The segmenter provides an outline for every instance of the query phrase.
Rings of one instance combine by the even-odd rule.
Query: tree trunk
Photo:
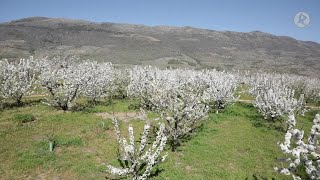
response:
[[[19,95],[16,100],[16,104],[19,106],[22,105],[22,101],[21,100],[23,95]]]

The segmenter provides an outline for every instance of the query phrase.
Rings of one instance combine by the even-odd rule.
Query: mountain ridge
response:
[[[77,55],[84,59],[93,59],[99,61],[109,61],[121,65],[153,65],[161,67],[183,67],[199,69],[204,68],[233,69],[240,69],[253,70],[262,69],[266,71],[274,71],[304,75],[317,75],[320,70],[320,44],[316,42],[297,40],[291,37],[285,36],[278,36],[258,31],[246,32],[220,31],[190,27],[191,26],[180,27],[160,25],[152,26],[103,22],[94,22],[61,18],[34,17],[30,17],[4,23],[0,23],[0,58],[10,58],[25,57],[31,55],[38,57],[61,55]]]

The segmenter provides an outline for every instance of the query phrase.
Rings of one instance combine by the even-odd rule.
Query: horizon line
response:
[[[143,26],[152,27],[158,27],[163,26],[181,28],[188,28],[186,27],[192,28],[206,30],[224,32],[246,33],[251,33],[258,32],[263,33],[269,35],[280,37],[286,37],[291,38],[298,41],[316,43],[320,45],[320,41],[314,40],[308,40],[298,39],[294,37],[285,35],[277,34],[275,34],[261,30],[243,31],[232,30],[222,29],[214,29],[206,27],[195,26],[189,25],[182,25],[162,24],[158,24],[154,25],[150,24],[134,23],[123,22],[109,21],[104,21],[88,19],[82,19],[66,17],[38,16],[27,16],[29,17],[24,17],[16,19],[12,19],[7,21],[1,21],[0,19],[0,24],[4,24],[25,19],[38,18],[57,19],[65,19],[79,21],[86,21],[86,22],[99,24],[108,23],[120,24],[133,25]]]

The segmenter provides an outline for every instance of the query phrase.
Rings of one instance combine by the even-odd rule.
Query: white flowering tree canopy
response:
[[[108,97],[110,94],[112,90],[112,86],[114,69],[111,63],[104,63],[90,62],[86,62],[85,65],[87,70],[86,75],[88,76],[83,88],[83,95],[89,98],[92,102],[96,102],[98,99]]]
[[[169,141],[173,151],[175,151],[177,147],[181,144],[181,140],[189,136],[192,132],[202,120],[206,118],[209,108],[206,104],[202,102],[200,98],[196,96],[192,93],[187,93],[184,91],[178,91],[172,92],[167,94],[167,96],[163,96],[162,99],[165,103],[165,108],[162,108],[161,114],[163,118],[166,122],[166,131],[168,134]]]
[[[39,70],[38,66],[37,61],[33,59],[33,57],[28,58],[30,59],[20,59],[17,63],[17,61],[10,62],[6,60],[0,62],[0,99],[13,99],[16,103],[21,104],[21,100],[23,96],[27,93],[32,93],[31,89],[32,91],[33,86],[36,82],[36,76]]]
[[[128,97],[141,98],[142,105],[151,109],[153,108],[157,109],[159,105],[158,103],[162,104],[165,101],[161,101],[162,96],[173,91],[184,91],[192,93],[196,96],[201,96],[203,102],[209,105],[213,102],[218,110],[224,107],[228,104],[235,101],[237,99],[234,95],[236,89],[239,83],[238,78],[233,74],[224,72],[220,72],[213,70],[198,71],[179,69],[167,69],[163,70],[149,66],[143,67],[136,66],[130,72],[130,82],[128,86]]]
[[[166,144],[167,138],[164,132],[165,128],[164,124],[160,124],[158,130],[156,134],[156,138],[152,144],[152,146],[148,146],[148,136],[150,129],[150,124],[145,124],[143,133],[141,137],[140,146],[135,141],[133,128],[130,124],[128,129],[129,133],[129,141],[122,137],[119,127],[118,120],[115,118],[113,118],[113,122],[116,133],[117,139],[119,146],[120,155],[119,160],[125,162],[122,164],[126,164],[128,166],[119,168],[109,165],[108,166],[108,172],[113,175],[122,176],[129,178],[130,177],[135,180],[143,180],[147,179],[150,175],[154,166],[162,162],[167,158],[167,154],[161,156],[162,152],[164,149]]]
[[[220,105],[219,108],[221,108],[235,100],[234,93],[239,81],[233,75],[223,72],[218,72],[214,70],[200,71],[176,69],[168,69],[162,70],[149,66],[144,67],[135,67],[130,72],[130,82],[128,88],[128,97],[139,98],[143,107],[160,113],[165,120],[166,124],[166,130],[173,152],[179,146],[181,139],[189,136],[199,122],[205,118],[208,112],[211,102],[215,102]]]
[[[286,164],[289,164],[288,167],[280,167],[282,168],[275,167],[275,170],[283,174],[288,175],[292,175],[294,179],[301,179],[299,175],[297,170],[298,166],[303,166],[306,172],[310,179],[320,179],[320,151],[319,147],[320,125],[320,116],[318,113],[315,117],[313,121],[313,125],[311,128],[310,135],[306,140],[304,137],[304,131],[295,128],[296,121],[294,115],[290,114],[287,121],[289,129],[285,135],[285,141],[279,145],[283,153],[287,155]]]
[[[118,69],[114,68],[113,71],[113,75],[112,84],[110,88],[110,96],[113,97],[121,99],[129,97],[128,96],[127,91],[130,79],[130,75],[129,73],[130,69],[127,68],[123,69]]]
[[[286,88],[276,88],[274,89],[269,89],[265,91],[261,91],[257,96],[253,102],[254,106],[257,107],[262,114],[265,118],[265,119],[270,118],[275,119],[279,117],[283,117],[284,115],[289,113],[291,111],[298,113],[303,113],[304,111],[304,98],[303,93],[298,100],[294,96],[294,90],[293,90]]]
[[[235,97],[235,92],[239,85],[239,80],[236,74],[234,74],[223,72],[209,71],[208,73],[207,71],[206,85],[207,83],[205,90],[204,88],[203,97],[204,101],[209,105],[211,109],[215,109],[217,113],[220,109],[222,109],[229,104],[235,102],[239,97]]]
[[[251,86],[250,91],[255,97],[253,104],[259,111],[264,117],[266,119],[271,119],[275,120],[286,115],[290,112],[294,112],[296,114],[303,114],[305,111],[305,105],[304,94],[295,94],[295,90],[288,84],[291,83],[286,81],[287,79],[282,76],[274,75],[263,74],[259,75],[253,77],[251,81]]]
[[[49,102],[54,106],[58,106],[63,110],[68,110],[72,106],[72,102],[82,93],[84,92],[84,89],[90,77],[88,73],[91,67],[91,63],[76,63],[74,64],[56,64],[52,65],[48,64],[41,74],[40,76],[41,84],[48,92],[50,96]]]

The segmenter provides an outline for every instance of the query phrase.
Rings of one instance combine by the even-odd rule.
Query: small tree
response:
[[[127,91],[128,86],[130,77],[129,74],[129,69],[118,69],[114,68],[111,88],[111,96],[114,98],[122,99],[127,97],[128,96]]]
[[[43,87],[47,90],[50,96],[48,100],[51,105],[58,107],[65,111],[69,109],[73,105],[73,101],[80,95],[88,80],[88,76],[89,66],[84,63],[76,64],[78,63],[70,64],[65,64],[65,62],[61,62],[61,64],[48,65],[43,71],[40,76],[41,83]]]
[[[157,103],[158,112],[161,112],[163,118],[166,122],[166,132],[168,135],[168,139],[173,151],[176,151],[176,148],[181,145],[181,140],[182,140],[191,135],[192,132],[207,115],[209,109],[207,105],[201,101],[201,98],[192,93],[190,93],[183,91],[169,91],[164,93],[160,96],[155,98],[161,102],[153,101],[156,105]]]
[[[206,83],[208,87],[204,89],[203,94],[203,98],[204,100],[210,108],[210,110],[215,110],[216,114],[217,113],[222,109],[224,109],[227,105],[233,103],[239,98],[235,96],[235,92],[239,84],[237,78],[234,77],[234,75],[221,72],[211,71],[207,73],[208,79]]]
[[[137,66],[135,67],[129,71],[130,75],[130,79],[127,90],[127,94],[129,97],[138,98],[141,106],[147,109],[152,109],[154,105],[150,100],[154,95],[156,89],[161,88],[165,88],[165,86],[157,86],[164,81],[161,79],[159,79],[159,75],[161,72],[161,70],[154,68],[150,66],[140,67],[141,66]]]
[[[200,120],[204,119],[208,111],[208,107],[203,100],[202,92],[206,84],[202,77],[206,76],[201,72],[191,70],[171,69],[162,70],[148,66],[146,67],[135,67],[131,72],[130,83],[128,87],[128,93],[129,97],[134,97],[140,99],[142,107],[152,110],[161,114],[166,123],[166,132],[168,135],[168,139],[173,151],[181,144],[181,140],[184,139],[191,134],[194,129],[199,125]]]
[[[305,110],[304,107],[304,98],[303,94],[301,94],[299,99],[295,98],[294,90],[293,90],[282,85],[278,85],[277,87],[276,83],[273,88],[267,89],[261,89],[253,102],[253,105],[258,108],[258,109],[265,119],[269,119],[275,120],[279,118],[280,117],[282,117],[290,112],[294,112],[296,114],[303,114]]]
[[[304,131],[295,129],[296,120],[292,113],[289,117],[287,122],[289,127],[287,132],[285,135],[285,141],[279,145],[281,149],[287,156],[285,161],[290,165],[287,167],[280,167],[282,168],[275,167],[275,170],[283,174],[288,175],[292,175],[294,179],[301,179],[297,170],[299,166],[302,166],[305,171],[310,179],[320,179],[320,156],[319,141],[318,139],[320,135],[320,116],[318,113],[313,121],[313,125],[310,132],[310,136],[308,137],[307,142],[304,142]]]
[[[119,153],[120,151],[119,159],[125,167],[119,168],[109,165],[108,166],[108,172],[114,175],[129,177],[133,178],[135,180],[143,180],[149,177],[154,166],[164,161],[167,155],[161,156],[160,155],[164,148],[166,144],[167,138],[164,133],[165,127],[163,123],[159,127],[156,138],[151,147],[147,148],[148,144],[147,140],[149,132],[150,127],[149,123],[144,126],[144,130],[141,139],[140,145],[141,146],[137,147],[134,139],[134,135],[132,126],[130,124],[128,129],[129,133],[129,143],[125,138],[121,137],[121,133],[119,127],[117,118],[113,118],[113,122],[115,129],[119,146]]]
[[[107,97],[110,93],[112,86],[113,67],[111,63],[103,63],[91,62],[87,62],[87,74],[88,78],[87,82],[84,86],[83,88],[83,92],[84,96],[89,97],[91,102],[95,104],[98,99]]]
[[[7,60],[2,61],[0,64],[0,100],[3,99],[13,99],[17,104],[21,104],[22,102],[21,100],[23,96],[31,90],[36,81],[36,75],[38,71],[37,67],[37,63],[33,58],[33,57],[28,58],[30,59],[20,59],[19,62],[10,62]]]

